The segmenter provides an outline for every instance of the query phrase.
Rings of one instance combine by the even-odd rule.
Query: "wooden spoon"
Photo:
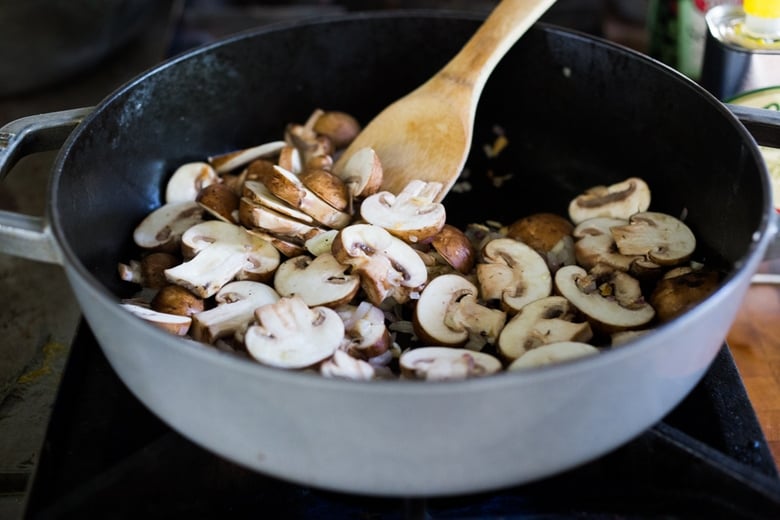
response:
[[[381,189],[397,194],[413,179],[441,182],[444,186],[437,198],[438,202],[445,196],[462,171],[471,146],[474,118],[479,97],[490,74],[506,52],[542,15],[556,0],[502,0],[457,55],[432,77],[419,87],[386,108],[369,123],[345,151],[333,167],[337,174],[352,154],[361,148],[370,147],[376,151],[382,164],[384,175]]]

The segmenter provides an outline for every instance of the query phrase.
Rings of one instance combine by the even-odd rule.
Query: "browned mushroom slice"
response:
[[[169,179],[166,185],[165,198],[166,203],[190,201],[194,201],[202,189],[212,184],[220,182],[219,174],[207,163],[203,162],[191,162],[179,166]]]
[[[462,274],[466,274],[470,273],[475,263],[476,257],[476,252],[470,240],[463,231],[449,224],[445,224],[441,231],[434,236],[431,241],[431,245],[434,249],[446,262],[451,267]]]
[[[431,346],[406,350],[400,357],[399,363],[403,377],[433,381],[459,380],[490,375],[499,372],[502,367],[501,362],[490,354],[458,348]]]
[[[295,146],[287,145],[281,149],[277,161],[278,165],[286,170],[298,175],[303,169],[303,165],[301,155],[298,149]]]
[[[403,289],[420,289],[427,280],[427,272],[425,264],[413,248],[401,240],[395,237],[383,228],[369,224],[354,224],[341,229],[332,245],[332,253],[339,262],[352,266],[361,279],[361,286],[366,293],[369,301],[375,305],[380,305],[387,298],[392,296],[400,303],[404,303],[409,296]]]
[[[357,120],[352,116],[344,112],[331,110],[322,112],[315,120],[312,129],[318,134],[328,137],[336,151],[345,148],[352,142],[359,132],[361,128]]]
[[[696,240],[695,236],[688,226],[678,219],[667,214],[656,212],[644,212],[632,215],[626,225],[611,227],[611,233],[621,254],[628,255],[640,255],[645,256],[652,262],[666,266],[679,264],[688,260],[696,248]]]
[[[180,336],[185,336],[189,329],[192,321],[192,317],[174,314],[170,314],[159,312],[144,306],[131,303],[121,303],[120,306],[131,313],[140,318],[170,333]]]
[[[446,218],[446,212],[444,206],[434,200],[442,188],[442,183],[413,180],[407,184],[398,196],[386,191],[377,193],[366,198],[360,206],[360,214],[365,221],[384,228],[394,235],[410,243],[415,243],[423,241],[439,232],[445,224]]]
[[[479,350],[487,343],[495,344],[506,320],[506,312],[480,305],[478,301],[478,288],[464,277],[456,274],[443,274],[430,281],[421,294],[415,306],[413,320],[415,333],[424,343],[446,346],[462,346],[468,344],[469,349]]]
[[[341,343],[344,335],[344,326],[342,320],[335,311],[327,307],[309,308],[299,296],[281,298],[275,303],[265,305],[256,309],[255,316],[257,323],[249,327],[244,334],[244,340],[248,353],[255,359],[264,364],[281,368],[296,369],[311,366],[332,356]]]
[[[195,314],[204,310],[204,300],[183,287],[176,285],[167,285],[159,290],[152,299],[150,305],[152,309],[158,312],[192,317]]]
[[[260,145],[215,156],[208,157],[209,163],[213,166],[217,173],[225,173],[240,167],[245,166],[257,159],[277,156],[286,145],[285,141],[273,141]]]
[[[555,282],[557,290],[585,315],[592,325],[606,332],[641,328],[653,320],[655,312],[652,306],[644,300],[638,280],[627,273],[601,265],[587,272],[581,266],[564,266],[555,274]]]
[[[286,202],[272,194],[263,183],[256,180],[248,180],[244,183],[243,192],[243,196],[258,204],[288,216],[302,222],[310,224],[314,224],[314,219],[305,213],[294,208]]]
[[[529,303],[522,308],[505,326],[501,332],[498,342],[499,353],[505,358],[512,361],[522,356],[528,351],[546,344],[565,341],[588,342],[593,335],[589,322],[580,320],[580,314],[577,310],[566,298],[559,296],[550,296]]]
[[[274,278],[274,287],[281,296],[289,296],[296,295],[302,298],[305,303],[311,307],[322,305],[334,306],[349,302],[356,294],[360,287],[360,279],[358,275],[352,274],[347,274],[349,267],[338,262],[332,254],[325,253],[315,257],[303,255],[288,259],[280,264],[276,271]]]
[[[379,158],[375,151],[371,148],[363,148],[356,151],[339,170],[333,172],[344,181],[352,198],[355,199],[363,199],[376,193],[380,188],[383,178],[383,169]]]
[[[651,198],[650,190],[644,180],[636,177],[631,177],[621,182],[608,186],[596,186],[589,189],[571,201],[568,209],[569,217],[574,224],[578,224],[590,218],[601,217],[627,219],[633,214],[646,211],[649,207]]]
[[[307,168],[298,176],[303,185],[329,204],[336,209],[343,211],[347,210],[350,202],[347,187],[341,179],[328,171],[321,169]]]
[[[335,208],[322,199],[309,189],[305,187],[299,178],[292,173],[274,164],[273,173],[261,179],[269,191],[295,208],[307,214],[317,221],[326,226],[338,229],[347,225],[351,219],[351,215]]]
[[[256,228],[274,235],[296,240],[301,243],[323,232],[323,228],[301,221],[260,204],[255,203],[243,196],[239,205],[239,221],[248,228]]]
[[[517,312],[528,302],[551,295],[552,285],[552,276],[544,258],[528,245],[510,238],[498,238],[487,242],[482,251],[482,262],[477,264],[476,271],[482,298],[486,300],[498,300],[508,311]]]
[[[228,186],[222,183],[213,183],[201,190],[196,199],[201,206],[213,216],[223,221],[235,224],[238,223],[239,196]]]
[[[243,227],[216,220],[204,222],[190,228],[182,236],[182,244],[195,254],[192,259],[165,271],[166,276],[169,281],[187,288],[194,293],[204,298],[212,296],[222,287],[235,278],[263,281],[270,278],[280,262],[279,252],[268,242],[250,234]]]
[[[232,336],[239,330],[245,327],[253,320],[255,309],[264,305],[278,301],[280,297],[273,288],[264,283],[251,281],[233,281],[224,286],[215,294],[216,307],[194,314],[190,333],[194,339],[208,343],[213,343],[218,339]]]
[[[722,276],[714,270],[704,269],[677,268],[666,274],[656,285],[650,297],[650,302],[656,310],[660,322],[666,322],[678,316],[706,298],[718,288]]]
[[[506,369],[510,371],[515,371],[524,370],[571,361],[581,358],[599,354],[599,350],[595,347],[589,344],[575,341],[567,341],[547,344],[534,349],[527,352],[510,364]]]
[[[133,233],[133,239],[136,245],[145,249],[153,249],[171,252],[178,250],[181,237],[184,232],[191,227],[203,221],[204,210],[195,200],[164,204],[150,213],[138,224]]]

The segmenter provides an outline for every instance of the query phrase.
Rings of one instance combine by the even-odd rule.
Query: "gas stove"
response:
[[[323,518],[622,518],[673,517],[780,518],[780,476],[728,349],[725,345],[702,381],[667,417],[639,437],[602,458],[547,479],[510,488],[466,496],[406,499],[342,494],[303,486],[255,473],[216,456],[187,440],[150,413],[127,389],[108,364],[87,325],[75,318],[75,336],[68,338],[67,359],[31,476],[25,486],[24,518],[64,518],[87,515],[115,518],[193,517],[200,518],[261,516],[272,511],[280,517]],[[89,80],[0,103],[0,116],[6,121],[23,115],[94,104],[125,80],[165,58],[232,33],[283,19],[316,16],[363,8],[433,7],[436,2],[255,2],[247,1],[190,0],[169,2],[172,15],[127,51],[124,69],[111,60],[97,67],[102,81]],[[592,32],[598,31],[602,2],[560,2],[544,20]],[[486,14],[495,1],[463,2],[438,2],[439,7],[478,10]],[[28,263],[20,263],[17,269],[56,278],[55,284],[65,284],[49,265],[31,271]]]

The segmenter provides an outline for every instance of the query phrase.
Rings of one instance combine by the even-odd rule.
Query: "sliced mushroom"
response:
[[[173,314],[169,314],[156,311],[150,308],[132,303],[121,303],[120,306],[131,313],[140,318],[170,333],[180,336],[185,336],[188,332],[192,321],[192,317]]]
[[[295,369],[308,367],[332,356],[341,343],[344,335],[344,326],[342,320],[335,311],[327,307],[309,308],[299,296],[281,298],[275,303],[265,305],[256,309],[255,316],[257,322],[246,330],[244,340],[248,353],[255,359],[264,364],[281,368]]]
[[[243,227],[216,220],[199,223],[188,229],[182,236],[182,245],[195,255],[192,259],[165,271],[167,279],[171,282],[185,287],[200,297],[205,298],[212,296],[223,286],[235,278],[263,281],[270,278],[280,262],[279,252],[268,242],[249,233]]]
[[[300,174],[303,169],[303,164],[300,152],[295,146],[287,145],[281,149],[276,163],[281,167],[295,174]]]
[[[500,335],[498,342],[498,352],[505,358],[512,361],[522,356],[528,351],[547,344],[566,341],[587,342],[594,336],[589,323],[580,319],[580,313],[566,298],[559,296],[550,296],[529,303],[507,322]]]
[[[335,308],[344,323],[345,329],[345,339],[341,348],[354,357],[366,360],[374,359],[388,351],[392,343],[391,335],[386,325],[384,313],[381,309],[366,301],[362,301],[357,306],[345,304]]]
[[[588,272],[580,266],[564,266],[555,274],[555,282],[557,290],[585,315],[592,325],[606,332],[641,328],[653,320],[655,312],[652,306],[644,300],[639,282],[627,273],[601,265]]]
[[[335,208],[304,186],[300,179],[294,174],[274,164],[273,173],[261,179],[269,191],[292,206],[307,214],[322,224],[337,229],[344,227],[350,222],[351,218],[350,214]]]
[[[422,292],[415,306],[413,317],[414,332],[425,343],[446,346],[462,346],[469,343],[469,349],[480,350],[486,343],[495,344],[506,320],[506,313],[497,309],[491,309],[478,303],[478,288],[464,277],[456,274],[443,274],[431,280]]]
[[[331,253],[332,245],[338,234],[338,230],[329,230],[318,234],[306,240],[304,246],[309,253],[315,256],[326,253]]]
[[[621,254],[628,255],[641,255],[646,257],[651,261],[662,266],[676,265],[688,260],[696,248],[696,240],[695,236],[688,226],[678,219],[667,214],[656,212],[642,212],[631,216],[627,225],[611,227],[611,233]]]
[[[212,184],[220,182],[219,174],[207,163],[203,162],[190,162],[182,165],[177,168],[168,181],[166,185],[165,198],[165,203],[170,203],[190,201],[194,201],[202,189]]]
[[[214,217],[229,223],[238,223],[239,196],[228,186],[222,183],[213,183],[201,190],[196,199],[199,204]]]
[[[664,276],[655,286],[650,296],[650,301],[657,313],[660,322],[667,322],[681,314],[706,298],[718,288],[722,276],[716,271],[708,269],[700,269],[678,268]]]
[[[490,354],[451,347],[430,346],[406,350],[401,356],[399,360],[402,375],[407,378],[434,381],[457,380],[485,376],[496,373],[501,370],[502,366],[500,361]]]
[[[180,263],[181,259],[171,253],[156,251],[143,256],[140,260],[131,260],[128,264],[118,263],[118,271],[121,279],[125,281],[136,283],[146,288],[155,289],[159,289],[169,284],[165,277],[164,270]]]
[[[438,233],[444,225],[446,220],[446,212],[444,206],[434,200],[442,188],[442,183],[414,180],[409,182],[399,194],[395,195],[387,191],[379,192],[366,198],[362,203],[360,209],[360,214],[365,221],[384,228],[394,235],[410,243],[420,242]]]
[[[376,372],[375,367],[363,360],[354,358],[347,353],[341,350],[336,350],[331,358],[323,362],[320,366],[320,374],[325,377],[349,379],[352,380],[370,380],[375,378]]]
[[[513,222],[506,230],[507,237],[516,239],[527,244],[541,254],[545,259],[552,274],[563,265],[572,265],[576,263],[576,258],[574,250],[574,240],[572,234],[575,227],[570,221],[559,215],[552,213],[535,213]]]
[[[487,242],[482,251],[482,262],[477,264],[476,271],[482,298],[486,300],[498,300],[508,311],[517,312],[528,302],[551,295],[552,286],[552,276],[544,258],[530,246],[510,238],[498,238]]]
[[[527,352],[510,364],[506,369],[510,371],[515,371],[529,369],[571,361],[581,358],[598,354],[599,350],[595,347],[589,344],[580,342],[559,342],[541,346]]]
[[[222,287],[216,294],[215,299],[217,303],[216,307],[194,314],[190,333],[195,340],[212,344],[219,339],[233,336],[236,332],[246,327],[254,318],[254,311],[261,306],[278,301],[280,297],[273,288],[264,283],[244,280],[231,282]]]
[[[303,185],[310,190],[316,195],[336,209],[342,211],[347,211],[350,201],[347,187],[341,179],[330,172],[323,169],[311,168],[307,168],[298,176]]]
[[[370,302],[378,306],[387,298],[392,296],[402,304],[409,295],[402,289],[420,289],[427,280],[427,271],[424,263],[415,250],[403,241],[395,237],[383,228],[370,224],[354,224],[341,229],[332,245],[332,252],[338,261],[351,266],[361,279],[361,286],[365,291]]]
[[[322,112],[316,119],[312,128],[315,133],[328,137],[336,150],[345,148],[352,142],[359,132],[361,128],[357,120],[352,116],[344,112],[331,110]]]
[[[363,199],[378,192],[383,179],[383,169],[379,158],[375,151],[371,148],[361,148],[352,155],[340,169],[333,172],[344,181],[352,198],[357,199]]]
[[[355,274],[348,274],[349,267],[338,262],[332,254],[325,253],[315,257],[303,255],[288,259],[280,264],[276,271],[274,278],[274,287],[281,296],[289,296],[296,295],[302,298],[305,303],[311,307],[322,305],[334,306],[349,302],[356,294],[360,287],[360,277]]]
[[[283,235],[274,235],[256,228],[248,228],[247,232],[269,242],[272,245],[283,255],[289,258],[304,254],[306,254],[307,250],[303,245],[299,243],[293,238],[284,237]]]
[[[629,220],[603,217],[598,217],[583,221],[574,228],[573,235],[575,239],[574,250],[578,265],[588,270],[599,264],[605,264],[624,271],[629,271],[635,262],[642,259],[642,255],[627,255],[618,251],[612,233],[612,228],[626,226]]]
[[[307,214],[292,207],[286,202],[280,199],[271,193],[262,182],[255,180],[248,180],[244,183],[243,196],[251,201],[302,222],[310,224],[314,224],[314,219]]]
[[[235,169],[249,164],[256,159],[277,156],[286,145],[286,141],[273,141],[260,145],[215,156],[208,157],[209,163],[213,166],[217,173],[225,173]]]
[[[431,245],[434,249],[446,262],[451,267],[462,274],[467,274],[471,272],[476,260],[476,252],[470,240],[463,231],[449,224],[445,224],[439,233],[433,236],[431,241]]]
[[[646,211],[650,205],[651,195],[650,190],[644,180],[636,177],[631,177],[621,182],[608,186],[596,186],[589,189],[571,201],[568,209],[569,217],[574,224],[578,224],[590,218],[601,217],[627,219],[633,214]]]
[[[150,304],[152,309],[158,312],[192,317],[195,314],[204,310],[204,300],[183,287],[176,285],[166,285],[159,290],[152,299]]]
[[[191,227],[203,221],[204,210],[196,201],[187,201],[164,204],[150,213],[138,224],[133,233],[133,240],[140,248],[159,250],[170,252],[178,250],[182,234]]]
[[[243,196],[239,204],[239,221],[247,228],[256,228],[277,236],[286,238],[301,243],[325,231],[316,225],[307,223],[296,219],[260,204],[255,203]]]

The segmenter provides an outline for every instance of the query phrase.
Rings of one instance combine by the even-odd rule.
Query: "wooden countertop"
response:
[[[780,468],[780,285],[764,285],[754,284],[750,288],[743,304],[727,337],[727,341],[776,463]],[[761,265],[759,272],[780,273],[780,259],[766,262]]]

